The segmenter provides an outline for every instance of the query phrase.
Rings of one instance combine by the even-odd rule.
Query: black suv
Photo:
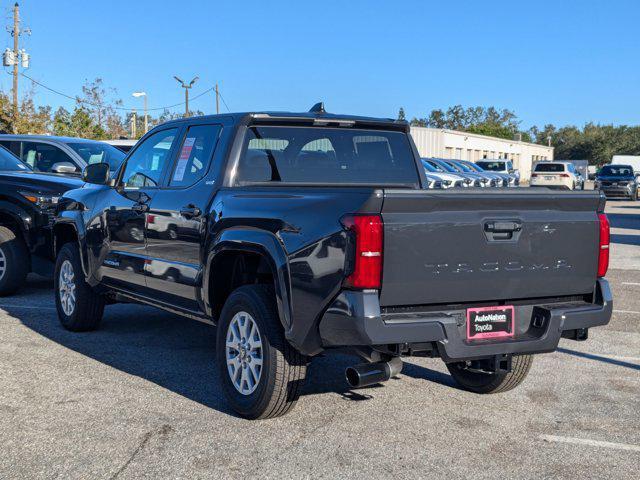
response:
[[[517,386],[528,374],[534,353],[554,351],[561,337],[584,341],[589,328],[608,323],[614,305],[605,275],[608,264],[608,223],[603,211],[605,200],[599,192],[553,192],[531,189],[506,189],[499,194],[487,189],[426,190],[427,180],[406,122],[329,114],[319,105],[307,113],[258,112],[183,119],[158,126],[139,141],[113,179],[106,164],[88,165],[83,178],[93,185],[67,192],[59,202],[54,230],[57,249],[55,300],[60,322],[71,331],[97,329],[106,304],[120,301],[144,303],[217,326],[216,358],[227,399],[238,414],[248,418],[268,418],[286,413],[299,397],[309,359],[324,351],[347,347],[366,361],[346,370],[346,378],[354,388],[380,382],[400,373],[403,355],[425,355],[442,358],[459,385],[478,393],[502,392]]]
[[[0,296],[12,294],[23,285],[28,272],[32,271],[39,274],[50,276],[53,271],[53,246],[50,226],[53,219],[55,205],[62,194],[69,189],[76,189],[84,184],[79,178],[70,178],[55,174],[36,173],[28,166],[4,148],[0,146]]]
[[[614,164],[603,166],[596,175],[595,182],[595,188],[600,190],[608,197],[625,197],[633,201],[638,200],[638,188],[637,179],[631,166],[627,165],[621,165]]]

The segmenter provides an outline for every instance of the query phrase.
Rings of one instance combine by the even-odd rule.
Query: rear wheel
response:
[[[526,377],[531,367],[533,359],[533,355],[521,355],[512,357],[512,368],[510,372],[506,373],[492,373],[470,370],[465,362],[459,362],[447,364],[447,368],[456,382],[465,389],[480,394],[500,393],[508,391],[519,385]]]
[[[24,241],[11,230],[6,227],[0,227],[0,296],[10,295],[18,290],[24,285],[28,271],[29,253]]]
[[[59,319],[64,328],[73,331],[89,331],[97,328],[102,318],[104,309],[104,299],[94,291],[85,281],[77,245],[68,242],[62,248],[58,256],[55,269],[54,280],[56,307]]]
[[[264,419],[280,416],[288,412],[295,404],[300,394],[306,373],[306,359],[287,342],[277,313],[273,288],[263,285],[249,285],[238,288],[230,295],[225,304],[217,327],[216,352],[219,373],[229,405],[241,416],[250,419]]]

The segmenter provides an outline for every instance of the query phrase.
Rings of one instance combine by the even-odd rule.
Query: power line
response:
[[[230,110],[227,104],[219,90],[217,92],[220,97],[222,100],[228,112],[230,113]]]
[[[19,74],[35,84],[51,92],[69,99],[79,103],[85,104],[97,107],[104,107],[104,104],[98,104],[81,99],[64,93],[48,86],[34,79],[22,72]],[[160,107],[148,108],[147,111],[153,111],[168,110],[180,106],[185,105],[186,102],[181,102],[171,105]],[[191,98],[190,100],[193,101],[214,90],[215,86],[210,88]],[[129,112],[136,111],[136,109],[116,106],[113,106],[114,109]]]

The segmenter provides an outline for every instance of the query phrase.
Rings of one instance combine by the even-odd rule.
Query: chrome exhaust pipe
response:
[[[403,363],[400,357],[395,357],[387,362],[366,363],[349,367],[345,370],[346,379],[350,386],[354,388],[360,388],[387,381],[392,377],[398,375],[402,369]]]

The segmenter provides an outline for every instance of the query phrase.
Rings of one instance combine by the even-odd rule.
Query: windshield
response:
[[[431,172],[440,172],[442,171],[440,168],[440,170],[435,167],[430,163],[427,161],[423,159],[422,158],[421,162],[426,171]]]
[[[632,176],[634,175],[632,167],[628,166],[624,166],[606,165],[600,170],[599,175],[608,176]]]
[[[536,165],[535,172],[543,172],[560,173],[565,171],[565,165],[560,163],[541,163]]]
[[[494,162],[480,161],[476,163],[478,164],[477,165],[484,170],[489,171],[498,171],[498,172],[506,170],[505,163],[503,162]]]
[[[459,173],[459,170],[456,169],[452,166],[447,163],[443,162],[436,162],[438,166],[439,166],[445,171],[451,173]]]
[[[248,129],[237,173],[237,181],[250,183],[279,182],[325,184],[363,184],[417,186],[418,175],[410,143],[407,134],[397,131],[312,127],[255,126]]]
[[[460,162],[451,162],[452,164],[460,169],[464,172],[469,173],[469,172],[473,172],[473,169],[469,166]]]
[[[471,162],[466,162],[468,163],[464,163],[464,165],[468,166],[471,170],[472,171],[480,173],[484,172],[484,170],[476,164],[475,164]]]
[[[75,152],[79,154],[87,164],[100,163],[108,163],[111,171],[117,170],[126,156],[126,154],[120,150],[108,144],[97,142],[80,142],[76,143],[68,143],[68,146],[72,148]]]
[[[31,171],[31,168],[26,164],[21,161],[11,153],[4,148],[0,147],[0,171]]]

